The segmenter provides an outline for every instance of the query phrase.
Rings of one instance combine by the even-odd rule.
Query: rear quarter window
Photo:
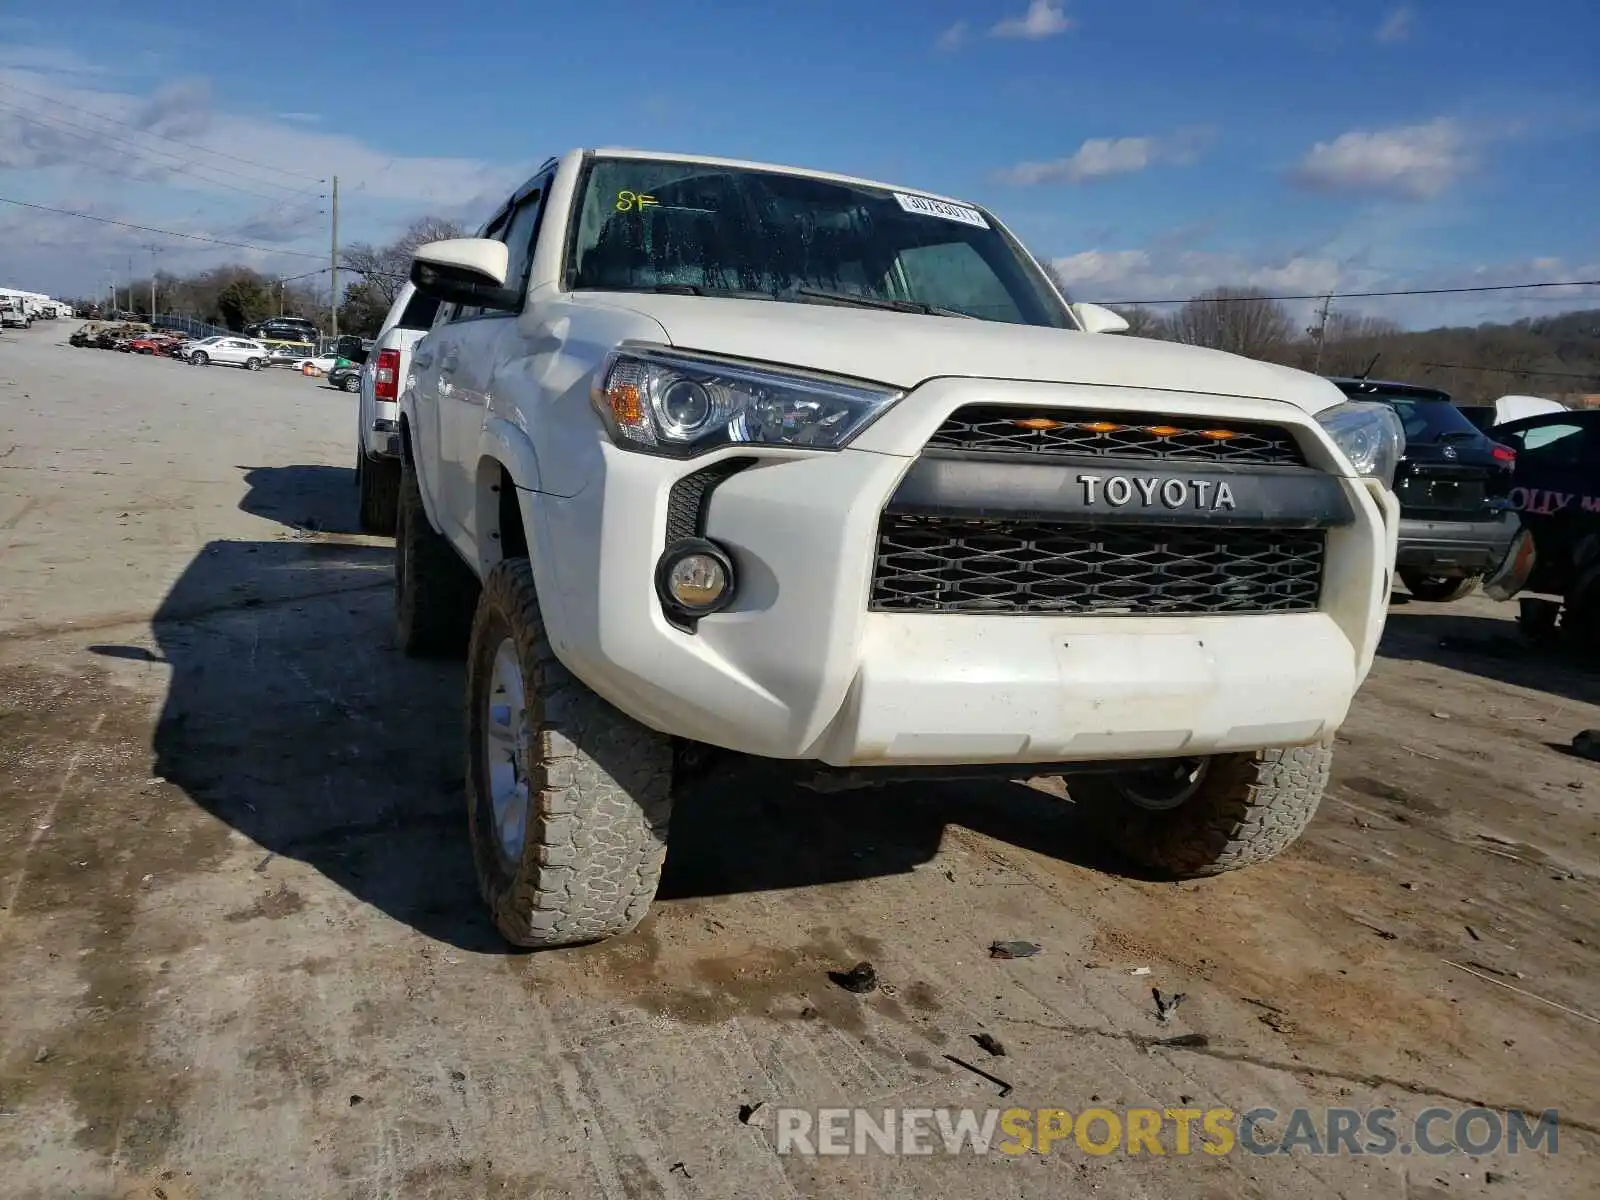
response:
[[[437,315],[440,302],[437,298],[430,297],[417,293],[409,300],[395,327],[412,330],[425,331],[431,328]]]

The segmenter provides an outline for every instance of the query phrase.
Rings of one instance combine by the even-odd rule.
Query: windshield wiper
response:
[[[969,314],[949,309],[941,308],[914,301],[836,292],[800,286],[786,293],[779,293],[775,298],[782,299],[792,296],[804,297],[830,302],[924,315],[936,315],[976,319]]]
[[[713,287],[683,283],[656,283],[658,284],[626,285],[604,288],[610,291],[702,296],[730,298],[772,300],[777,298],[771,293],[763,291]]]

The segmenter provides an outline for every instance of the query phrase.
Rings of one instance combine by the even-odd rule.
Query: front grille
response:
[[[969,613],[1180,614],[1310,611],[1319,604],[1325,542],[1324,531],[1152,526],[1118,526],[885,515],[881,519],[869,607],[876,611]]]
[[[1305,460],[1291,432],[1279,426],[1150,415],[975,405],[958,409],[939,427],[927,445],[932,450],[1193,461],[1259,465],[1305,465]]]

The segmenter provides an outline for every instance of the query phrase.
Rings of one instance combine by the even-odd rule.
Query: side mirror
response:
[[[414,253],[410,279],[419,292],[442,301],[509,312],[519,310],[522,298],[516,290],[504,286],[509,263],[506,244],[488,239],[469,238],[438,241],[419,246]]]
[[[1118,333],[1127,331],[1130,327],[1127,320],[1109,308],[1091,303],[1076,303],[1071,306],[1073,313],[1086,332],[1093,333]]]

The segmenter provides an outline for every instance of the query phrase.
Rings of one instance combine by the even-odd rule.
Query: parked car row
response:
[[[190,339],[168,331],[152,330],[148,326],[130,325],[99,327],[89,323],[68,338],[71,346],[114,350],[128,353],[172,357],[196,366],[221,365],[237,366],[254,371],[287,360],[258,340],[232,335],[218,335],[200,339]]]

